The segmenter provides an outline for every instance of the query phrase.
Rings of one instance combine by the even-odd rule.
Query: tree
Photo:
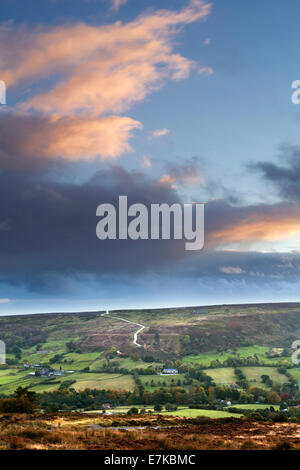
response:
[[[35,392],[31,392],[25,387],[18,387],[15,392],[13,398],[4,399],[0,403],[0,411],[7,413],[32,413],[36,411],[37,407],[36,400],[36,396]]]
[[[169,403],[168,403],[165,405],[165,409],[170,412],[171,411],[176,411],[177,409],[177,405]]]
[[[36,393],[28,390],[28,387],[23,387],[19,386],[14,392],[15,398],[20,399],[26,399],[29,401],[34,402],[36,399]]]
[[[270,380],[270,379],[269,375],[264,374],[262,375],[261,376],[262,382],[265,383],[269,380]]]
[[[268,398],[268,402],[271,404],[275,404],[280,402],[281,400],[279,395],[274,391],[273,391],[269,393]]]
[[[212,386],[210,386],[208,390],[208,394],[209,402],[214,402],[215,400],[215,388]]]
[[[75,342],[74,341],[70,341],[66,343],[66,346],[67,352],[75,352],[77,347]]]
[[[20,360],[22,356],[22,352],[20,347],[16,346],[12,349],[13,354],[14,354],[16,359],[19,360]]]
[[[154,407],[154,411],[158,412],[162,411],[162,405],[158,404],[157,403]]]

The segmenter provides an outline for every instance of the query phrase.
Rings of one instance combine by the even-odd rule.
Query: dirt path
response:
[[[145,326],[119,317],[111,315],[110,314],[109,310],[108,310],[105,312],[107,313],[100,315],[105,317],[109,316],[110,318],[114,318],[125,322],[131,324],[138,326],[139,328],[134,334],[133,344],[134,344],[138,347],[139,347],[143,346],[137,342],[138,336],[138,335],[145,327]]]

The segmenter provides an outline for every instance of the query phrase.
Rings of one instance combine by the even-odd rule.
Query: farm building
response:
[[[103,409],[111,409],[111,404],[107,403],[104,403],[102,406]]]

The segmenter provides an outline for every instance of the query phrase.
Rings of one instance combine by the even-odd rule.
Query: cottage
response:
[[[108,403],[104,403],[106,404],[102,404],[102,408],[105,409],[111,409],[111,405]]]
[[[266,353],[267,357],[272,358],[279,357],[283,356],[284,350],[284,348],[270,348],[270,350]]]

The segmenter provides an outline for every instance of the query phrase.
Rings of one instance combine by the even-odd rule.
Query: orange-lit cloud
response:
[[[300,222],[299,211],[298,214],[287,214],[270,215],[266,214],[265,217],[259,216],[253,216],[249,219],[234,223],[234,222],[228,226],[211,233],[211,238],[213,242],[222,243],[238,243],[260,241],[268,241],[272,242],[286,239],[300,234]]]
[[[187,7],[178,12],[163,10],[141,16],[128,24],[117,22],[111,25],[91,26],[84,23],[46,28],[39,27],[32,31],[23,27],[16,29],[9,25],[0,28],[0,40],[7,45],[0,52],[0,64],[1,76],[10,87],[16,86],[22,82],[33,83],[45,77],[55,77],[55,84],[51,89],[30,98],[23,103],[23,108],[36,110],[49,113],[67,114],[80,112],[98,114],[122,112],[128,109],[136,102],[143,100],[147,94],[161,86],[167,80],[180,80],[187,77],[196,64],[174,51],[172,40],[180,25],[206,19],[210,11],[210,5],[200,0],[192,0]]]
[[[163,175],[160,179],[160,183],[165,184],[172,184],[176,182],[176,178],[168,174]]]
[[[179,184],[186,186],[191,186],[199,184],[204,184],[204,180],[200,175],[194,174],[195,175],[187,174],[182,174],[177,176],[168,174],[164,174],[160,179],[160,182],[164,184],[171,184],[171,185],[177,182]]]
[[[142,127],[139,122],[127,117],[114,116],[104,117],[59,117],[41,118],[18,114],[1,120],[1,127],[8,137],[5,141],[0,139],[1,148],[0,157],[0,167],[13,168],[15,164],[13,156],[19,155],[19,165],[22,166],[22,161],[29,157],[50,159],[61,157],[74,161],[81,159],[90,160],[98,156],[114,158],[131,150],[128,142],[133,130]],[[18,139],[13,138],[12,132],[17,134]],[[7,155],[5,159],[3,152]]]
[[[49,132],[45,130],[42,155],[46,154],[52,157],[60,155],[70,159],[78,158],[81,151],[84,159],[98,155],[113,157],[130,149],[128,142],[133,129],[141,128],[141,124],[123,116],[117,119],[116,115],[128,111],[135,103],[143,101],[148,94],[161,87],[169,80],[181,80],[187,78],[192,68],[207,74],[208,68],[199,66],[192,61],[174,51],[174,35],[186,24],[206,19],[210,12],[210,4],[200,0],[191,0],[186,7],[179,11],[160,10],[142,15],[128,23],[116,22],[112,24],[96,26],[81,23],[50,27],[40,26],[36,28],[7,24],[0,26],[0,42],[6,46],[0,49],[0,76],[11,89],[26,85],[30,91],[29,97],[19,102],[16,108],[23,113],[38,114],[43,117],[48,116],[50,124]],[[36,153],[40,151],[40,140],[34,133],[31,144],[27,139],[24,145]],[[62,127],[58,124],[59,120],[67,116],[75,120]],[[109,134],[111,141],[106,140]],[[79,127],[77,119],[81,119]],[[111,131],[107,128],[111,123]],[[120,2],[115,2],[116,8]],[[53,119],[57,119],[55,125]]]

